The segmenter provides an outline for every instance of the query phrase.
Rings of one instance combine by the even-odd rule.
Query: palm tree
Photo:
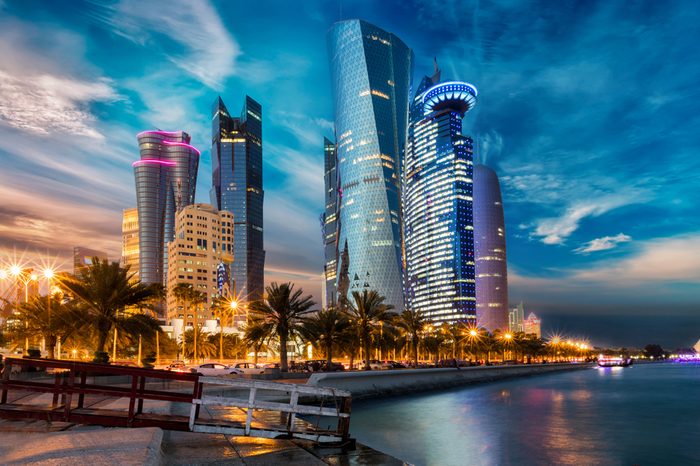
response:
[[[464,322],[457,321],[450,323],[445,323],[440,327],[440,331],[447,337],[447,339],[451,346],[451,353],[453,359],[457,359],[457,348],[461,347],[460,343],[463,339],[463,335],[467,328]],[[460,360],[462,355],[460,353]]]
[[[198,324],[197,320],[198,314],[198,306],[206,301],[206,295],[202,292],[195,289],[190,283],[179,283],[172,288],[173,295],[177,301],[183,304],[185,317],[188,315],[190,307],[194,305],[194,310],[193,331],[196,335],[198,331]],[[197,347],[200,338],[192,338],[194,346],[192,353],[196,363],[200,352],[198,352]],[[183,345],[183,353],[185,348]]]
[[[303,293],[302,289],[294,290],[294,285],[290,283],[283,283],[279,285],[274,281],[266,289],[265,299],[254,301],[249,305],[249,309],[255,318],[262,320],[278,338],[280,349],[280,368],[282,372],[288,372],[287,351],[287,343],[290,337],[297,333],[304,316],[312,312],[311,308],[315,305],[311,295],[302,297]]]
[[[39,334],[44,338],[48,351],[48,356],[52,360],[55,356],[54,349],[59,338],[64,341],[87,323],[86,313],[73,303],[62,304],[59,299],[51,299],[47,296],[38,296],[19,306],[19,319],[25,323],[25,331],[31,335]]]
[[[394,318],[394,325],[403,330],[406,335],[409,339],[411,343],[412,356],[414,367],[418,367],[418,348],[420,339],[419,334],[428,323],[429,325],[429,320],[420,310],[408,310],[408,308]]]
[[[380,295],[377,291],[371,290],[372,291],[365,290],[361,293],[356,291],[352,292],[352,301],[347,301],[347,314],[350,318],[353,326],[359,335],[365,361],[364,370],[370,370],[370,358],[371,334],[380,326],[380,322],[388,322],[395,314],[388,312],[394,308],[392,305],[384,303],[385,297]]]
[[[102,360],[107,339],[112,327],[123,318],[124,309],[131,306],[138,306],[152,298],[155,294],[155,287],[132,281],[133,275],[128,268],[121,267],[118,262],[112,262],[94,257],[90,265],[82,269],[77,276],[65,275],[57,278],[59,285],[76,300],[84,305],[89,314],[98,336],[95,351],[96,360]]]
[[[196,360],[198,357],[209,358],[215,357],[218,349],[217,345],[211,342],[208,335],[205,334],[200,331],[195,332],[194,328],[184,332],[182,341],[180,344],[181,351],[185,354],[185,357],[191,357]],[[194,354],[195,350],[197,351],[197,355]]]
[[[251,316],[245,328],[244,341],[246,345],[254,347],[254,364],[258,364],[258,354],[269,341],[272,337],[272,326],[267,324],[262,318]]]
[[[310,342],[317,348],[322,348],[325,352],[327,362],[326,366],[329,371],[332,363],[332,354],[333,346],[339,346],[342,342],[344,338],[344,332],[350,327],[350,323],[346,315],[335,308],[329,308],[320,311],[314,315],[304,320],[301,332],[305,339]]]

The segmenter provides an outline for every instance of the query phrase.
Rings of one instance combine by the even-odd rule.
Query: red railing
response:
[[[109,426],[134,427],[159,427],[172,430],[188,430],[188,417],[162,413],[144,412],[144,401],[166,401],[191,404],[193,399],[201,398],[203,388],[195,374],[113,365],[106,365],[62,360],[19,358],[7,358],[5,362],[0,388],[0,417],[14,419],[37,419]],[[125,398],[129,400],[127,409],[105,409],[95,406]],[[36,394],[53,394],[50,405],[46,400],[36,399]],[[101,384],[100,380],[112,376],[111,385]],[[114,383],[114,376],[120,377],[124,383]],[[163,389],[166,385],[170,386],[168,390]],[[31,373],[26,370],[39,371]]]

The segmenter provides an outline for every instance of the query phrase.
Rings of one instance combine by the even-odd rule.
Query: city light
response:
[[[238,306],[238,302],[236,300],[232,300],[230,303],[230,307],[232,310],[236,310]]]
[[[43,275],[46,279],[50,280],[55,276],[55,272],[54,270],[50,268],[47,268],[43,270]]]

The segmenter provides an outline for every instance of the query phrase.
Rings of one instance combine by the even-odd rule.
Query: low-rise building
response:
[[[541,319],[536,316],[532,311],[523,322],[523,332],[527,334],[535,334],[539,338],[541,338]]]

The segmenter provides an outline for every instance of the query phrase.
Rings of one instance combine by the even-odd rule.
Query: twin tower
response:
[[[423,311],[435,323],[462,321],[492,329],[508,329],[508,303],[504,220],[498,180],[491,168],[473,165],[473,139],[462,134],[462,118],[477,102],[477,89],[470,84],[456,81],[441,82],[439,70],[421,80],[411,100],[414,54],[398,37],[364,21],[352,20],[336,23],[327,35],[335,113],[336,142],[325,140],[325,211],[322,217],[325,248],[325,285],[326,305],[335,305],[342,296],[349,296],[353,291],[376,290],[398,309],[408,308]]]

